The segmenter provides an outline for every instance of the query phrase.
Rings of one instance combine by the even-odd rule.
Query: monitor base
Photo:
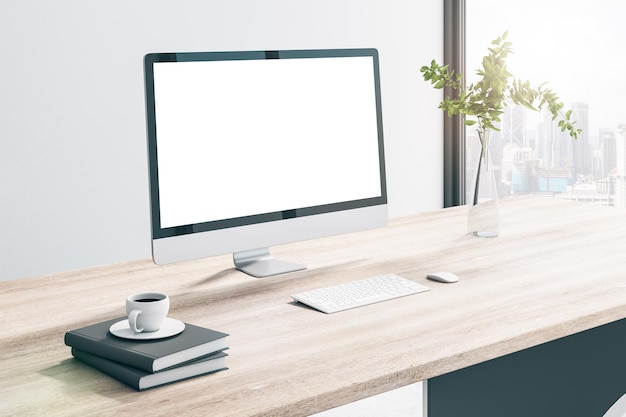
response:
[[[288,262],[275,259],[270,254],[269,248],[258,249],[233,253],[233,261],[237,269],[247,274],[257,278],[261,278],[307,269],[306,265]]]

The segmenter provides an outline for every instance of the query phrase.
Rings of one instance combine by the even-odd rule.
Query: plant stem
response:
[[[474,187],[474,191],[473,204],[474,206],[478,204],[479,185],[480,181],[481,171],[481,167],[483,159],[484,153],[484,147],[485,146],[481,146],[481,149],[479,158],[479,162],[477,170],[475,183]],[[482,145],[482,141],[481,140],[481,145]]]

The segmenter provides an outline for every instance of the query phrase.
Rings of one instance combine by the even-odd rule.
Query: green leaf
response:
[[[516,105],[521,105],[530,110],[537,111],[547,107],[554,121],[558,121],[558,126],[563,131],[567,130],[569,135],[575,139],[581,133],[581,129],[574,129],[574,122],[570,122],[573,110],[563,111],[564,105],[553,91],[545,87],[546,83],[540,84],[537,88],[533,88],[529,81],[521,81],[513,76],[507,69],[506,60],[508,54],[513,52],[512,43],[507,41],[508,31],[505,31],[502,35],[491,42],[491,46],[487,48],[488,54],[482,58],[481,65],[476,71],[479,81],[466,86],[463,80],[463,75],[456,72],[447,65],[440,65],[433,59],[430,66],[422,66],[420,70],[425,81],[429,82],[435,88],[440,89],[446,86],[454,91],[453,96],[458,98],[453,99],[446,97],[444,101],[440,102],[439,107],[450,116],[457,114],[475,117],[479,120],[464,120],[464,125],[471,126],[477,123],[481,129],[499,130],[494,124],[498,123],[509,100]]]

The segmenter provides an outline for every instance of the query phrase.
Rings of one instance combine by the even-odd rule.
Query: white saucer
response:
[[[141,340],[152,340],[170,337],[181,333],[185,328],[185,324],[178,320],[167,317],[159,330],[152,332],[147,332],[135,333],[131,330],[127,319],[117,322],[108,329],[110,333],[118,337],[126,339]]]

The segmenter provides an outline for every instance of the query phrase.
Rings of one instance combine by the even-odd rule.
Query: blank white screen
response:
[[[335,58],[315,58],[154,63],[155,100],[161,227],[164,228],[381,196],[381,190],[373,62],[371,57],[339,57]]]

